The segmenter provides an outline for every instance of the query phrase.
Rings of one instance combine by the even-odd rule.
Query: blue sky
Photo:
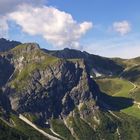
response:
[[[138,0],[75,0],[68,0],[70,1],[62,0],[37,0],[21,0],[20,2],[17,0],[13,0],[13,10],[10,6],[9,10],[6,5],[11,4],[6,0],[1,0],[0,5],[0,15],[1,19],[3,19],[0,23],[0,32],[2,37],[6,37],[12,40],[18,40],[22,42],[35,42],[39,43],[41,47],[48,49],[61,49],[67,47],[79,49],[85,51],[96,54],[109,57],[116,57],[129,58],[133,57],[140,56],[140,7],[139,9],[140,1]],[[30,13],[32,15],[27,15]]]

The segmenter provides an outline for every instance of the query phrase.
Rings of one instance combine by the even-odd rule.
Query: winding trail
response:
[[[130,81],[129,81],[134,87],[131,89],[129,93],[132,93],[137,87],[137,85],[133,83]],[[132,102],[135,104],[137,104],[139,109],[140,109],[140,102],[134,101]]]
[[[136,85],[130,81],[128,82],[130,83],[134,86],[133,87],[129,92],[129,93],[134,91],[137,87],[137,85]]]
[[[58,138],[47,133],[39,128],[34,124],[22,115],[20,113],[19,115],[19,119],[20,119],[35,129],[46,137],[50,139],[51,140],[62,140]]]

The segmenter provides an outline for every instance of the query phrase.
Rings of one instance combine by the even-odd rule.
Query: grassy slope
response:
[[[16,130],[21,132],[27,136],[29,138],[31,139],[29,140],[49,140],[41,134],[30,126],[26,124],[26,123],[22,121],[15,115],[11,115],[12,120],[14,121],[16,125],[15,128]]]
[[[26,135],[23,133],[13,128],[11,128],[1,120],[0,121],[0,140],[11,140],[9,139],[14,140],[20,140],[18,139],[22,138],[22,140],[26,140],[28,138],[27,135]]]
[[[123,72],[122,76],[127,79],[132,81],[133,82],[137,85],[137,88],[132,92],[132,96],[134,99],[135,100],[139,102],[140,102],[140,57],[137,57],[137,58],[125,60],[123,59],[118,59],[114,60],[119,64],[122,65],[125,69],[124,74]]]
[[[140,134],[139,136],[140,132],[140,124],[139,122],[140,120],[136,118],[125,114],[125,113],[118,112],[114,113],[122,119],[122,121],[120,122],[118,122],[118,128],[121,135],[121,139],[126,140],[139,140],[140,138]]]
[[[76,138],[77,139],[84,140],[88,139],[89,140],[97,139],[97,137],[94,130],[84,121],[78,116],[72,117],[72,116],[68,118],[67,123],[70,129],[72,129],[74,131],[74,135]]]
[[[140,93],[138,89],[137,94],[135,94],[135,89],[134,92],[130,92],[133,87],[134,87],[129,81],[122,79],[114,78],[110,78],[108,79],[100,79],[96,81],[99,85],[102,91],[108,94],[113,96],[128,97],[132,98],[137,101],[140,101],[139,99],[140,99],[136,97],[140,97]],[[127,114],[135,117],[139,119],[140,119],[140,108],[139,110],[138,105],[134,104],[134,105],[129,107],[122,110],[121,111]]]
[[[138,86],[131,94],[131,96],[136,100],[134,101],[140,102],[140,87]]]
[[[98,114],[100,119],[100,123],[96,129],[96,130],[90,127],[86,120],[84,120],[82,119],[77,116],[71,117],[73,116],[69,116],[68,120],[67,118],[67,123],[69,127],[74,133],[75,138],[81,140],[87,140],[85,139],[92,140],[98,140],[102,139],[109,140],[118,140],[119,138],[117,131],[118,128],[120,135],[121,133],[121,139],[126,140],[139,140],[140,136],[139,134],[140,132],[140,128],[139,119],[128,116],[123,113],[120,113],[116,112],[115,114],[121,118],[122,119],[121,121],[115,118],[110,113],[101,111],[103,112],[101,112]]]
[[[18,139],[26,140],[30,139],[31,140],[50,140],[48,139],[34,129],[33,128],[22,121],[15,115],[11,115],[11,119],[13,120],[15,126],[11,127],[1,120],[0,121],[0,140],[20,140]]]
[[[57,119],[53,119],[51,122],[52,129],[58,134],[65,140],[75,140],[75,139],[72,135],[70,131],[65,125],[62,120]]]
[[[135,104],[132,106],[122,110],[122,112],[126,113],[127,114],[135,117],[139,119],[140,119],[140,108],[139,110],[138,105]]]
[[[104,79],[100,79],[96,80],[96,81],[100,87],[101,91],[102,91],[108,94],[108,95],[117,96],[125,97],[129,97],[130,95],[128,94],[129,92],[133,87],[133,86],[129,81],[117,78],[106,78]]]

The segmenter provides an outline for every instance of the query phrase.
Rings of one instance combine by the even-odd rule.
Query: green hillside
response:
[[[133,84],[126,80],[118,78],[106,78],[102,79],[97,79],[96,82],[98,83],[101,90],[102,91],[109,95],[116,96],[126,97],[130,97],[129,93],[134,86],[133,85]]]
[[[131,106],[122,110],[121,111],[127,114],[135,117],[139,119],[140,119],[140,108],[138,106],[140,100],[140,94],[139,90],[138,85],[136,85],[129,81],[125,80],[121,78],[106,78],[104,79],[97,79],[96,82],[98,83],[101,90],[103,92],[107,93],[109,95],[116,97],[126,97],[134,99],[134,101],[138,102],[138,103],[134,103],[133,106]]]
[[[12,115],[10,119],[12,120],[13,124],[12,123],[10,127],[7,122],[7,124],[6,125],[5,121],[3,121],[0,117],[0,140],[21,140],[19,139],[25,140],[29,140],[27,139],[34,140],[47,140],[49,139],[45,137],[30,126],[26,124],[22,121],[19,119],[18,118],[16,115]]]

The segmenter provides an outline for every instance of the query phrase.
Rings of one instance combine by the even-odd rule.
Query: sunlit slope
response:
[[[133,106],[131,106],[127,108],[120,110],[123,112],[129,115],[136,117],[140,119],[140,106],[139,108],[140,100],[140,92],[139,85],[135,85],[135,84],[131,82],[120,78],[121,79],[117,78],[107,78],[103,79],[99,79],[95,81],[98,83],[98,84],[102,92],[106,92],[105,93],[110,95],[113,96],[117,96],[122,97],[131,98],[135,101],[134,102]]]
[[[131,90],[132,88],[133,90],[134,85],[130,82],[126,80],[117,78],[105,78],[103,79],[97,79],[96,81],[98,84],[102,92],[104,92],[109,95],[116,96],[126,97],[130,97],[130,94],[129,94]]]

